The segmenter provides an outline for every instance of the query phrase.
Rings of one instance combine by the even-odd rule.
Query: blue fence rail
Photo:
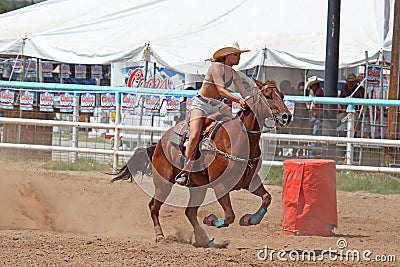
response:
[[[4,81],[0,80],[0,87],[7,88],[19,88],[41,90],[47,90],[61,92],[59,91],[80,92],[121,92],[119,93],[126,92],[144,94],[170,95],[177,96],[193,96],[198,92],[194,90],[159,89],[145,88],[119,87],[117,86],[99,86],[91,85],[69,84],[46,83],[28,82]],[[295,96],[293,95],[284,96],[286,100],[292,100],[296,102],[303,103],[329,104],[348,105],[362,105],[385,106],[400,106],[400,100],[371,99],[353,98],[325,97]]]
[[[70,84],[42,83],[32,82],[0,81],[0,88],[27,89],[39,91],[72,92],[76,95],[80,93],[91,92],[97,93],[112,92],[116,93],[116,113],[114,136],[120,136],[121,97],[122,93],[128,93],[162,95],[192,97],[198,92],[194,90],[174,90],[143,88],[137,88],[113,86],[98,86],[92,85]],[[370,99],[350,98],[328,97],[316,97],[302,96],[286,95],[284,100],[291,100],[297,103],[308,103],[338,105],[348,105],[348,111],[352,111],[356,105],[362,105],[370,107],[376,106],[387,107],[393,106],[397,107],[400,106],[400,100]],[[345,160],[346,164],[353,164],[353,145],[361,145],[355,141],[354,144],[350,143],[345,144]],[[281,139],[287,145],[285,142],[293,143],[296,139],[296,134],[305,134],[288,132],[294,137],[292,141],[288,140],[288,135]],[[114,138],[114,157],[117,157],[119,142],[118,138]],[[349,119],[347,123],[349,129],[354,128],[354,115],[356,114],[352,113],[353,119]],[[78,131],[76,126],[72,132],[73,140],[77,142],[78,138]],[[79,109],[74,109],[74,116],[79,115]],[[349,130],[347,137],[352,138],[353,136]],[[71,147],[78,147],[77,143],[73,143]],[[301,145],[298,149],[299,152],[305,145]],[[385,142],[381,142],[383,148]],[[287,152],[283,151],[282,156]],[[282,136],[286,135],[283,131]]]

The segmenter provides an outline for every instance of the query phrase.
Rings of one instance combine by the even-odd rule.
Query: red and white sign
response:
[[[80,106],[81,108],[81,112],[86,112],[84,113],[92,112],[94,111],[95,103],[95,94],[87,92],[87,93],[80,94],[82,95],[80,96],[81,100],[80,102],[81,102]]]
[[[171,115],[175,114],[179,114],[180,112],[180,104],[179,97],[173,96],[166,96],[166,108],[167,114],[171,114]]]

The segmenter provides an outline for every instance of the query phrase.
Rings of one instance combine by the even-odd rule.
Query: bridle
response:
[[[261,153],[255,157],[251,158],[241,158],[222,151],[217,148],[212,142],[208,142],[205,140],[211,140],[208,138],[203,140],[203,145],[205,150],[213,151],[221,155],[230,160],[243,162],[247,162],[248,167],[253,168],[253,163],[261,158]],[[263,109],[270,107],[265,97],[262,92],[264,90],[268,88],[268,87],[260,89],[256,88],[254,93],[249,95],[244,98],[244,100],[248,107],[251,107],[248,103],[249,99],[253,99],[253,104],[255,110],[255,107],[259,108],[259,104],[262,100]],[[243,122],[245,115],[243,110],[242,110],[236,114],[232,120],[239,119],[239,124],[242,131],[250,135],[260,135],[263,133],[262,130],[249,130],[245,129]],[[271,112],[272,116],[275,122],[276,118],[275,115]],[[253,113],[257,119],[256,115],[254,110]],[[254,101],[255,96],[258,98]],[[265,121],[267,117],[265,117],[264,120]],[[264,126],[269,127],[264,124]],[[258,94],[258,97],[255,95]],[[248,171],[248,168],[245,169]]]
[[[254,106],[254,108],[259,106],[260,101],[264,107],[268,107],[269,109],[269,105],[267,101],[266,102],[266,97],[263,93],[263,91],[269,88],[276,88],[276,86],[267,85],[262,88],[258,90],[258,87],[255,87],[255,93],[249,95],[244,98],[244,102],[250,107],[248,103],[249,100],[256,97],[255,95],[258,94],[258,98],[254,101],[253,100]],[[243,122],[245,116],[243,111],[237,113],[233,119],[240,118],[239,122],[242,131],[248,134],[253,135],[260,135],[264,132],[261,130],[249,130],[245,129]],[[277,121],[277,118],[275,114],[271,111],[271,117],[269,118],[267,115],[264,119],[264,123],[263,126],[270,129],[275,128],[275,123],[273,127],[265,124],[265,119],[273,119],[273,121]],[[274,90],[273,91],[274,93],[278,95],[278,97],[280,97],[278,93]],[[256,115],[254,109],[253,113],[254,114]]]

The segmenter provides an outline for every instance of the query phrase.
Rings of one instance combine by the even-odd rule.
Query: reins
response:
[[[253,166],[252,162],[259,160],[261,158],[261,154],[256,157],[252,158],[241,158],[222,151],[217,148],[213,142],[211,142],[211,139],[207,138],[203,140],[201,146],[203,150],[206,150],[218,153],[219,154],[230,160],[241,162],[247,162],[247,165],[251,168],[253,168]]]
[[[241,162],[247,162],[248,167],[253,168],[253,162],[258,160],[261,158],[261,154],[255,157],[251,158],[241,158],[222,151],[217,148],[213,142],[210,141],[213,140],[209,138],[205,138],[203,141],[202,145],[202,149],[207,150],[218,153],[219,154],[230,160]],[[263,131],[259,130],[249,130],[245,129],[243,122],[245,116],[244,111],[241,111],[236,114],[232,120],[235,120],[239,118],[239,124],[241,128],[242,131],[250,135],[261,135]],[[253,94],[243,98],[247,105],[247,101],[251,98],[254,98],[254,94]],[[260,99],[256,102],[260,101],[264,101],[261,99],[261,95],[259,95]],[[261,92],[267,88],[266,86],[265,88],[261,89],[260,92]]]
[[[253,135],[260,135],[265,131],[259,130],[247,130],[244,126],[243,122],[244,118],[244,111],[241,111],[234,116],[233,120],[240,117],[239,124],[241,128],[242,131],[248,134]],[[268,86],[265,86],[261,89],[260,90],[261,93],[268,88],[277,88],[274,86],[266,85]],[[247,101],[251,98],[254,98],[254,94],[250,95],[249,95],[243,99],[247,105]],[[261,97],[262,94],[259,95],[259,100],[256,102],[260,101],[264,101]],[[271,127],[271,126],[264,125],[265,127],[270,128],[274,128],[274,126]],[[265,103],[263,104],[267,105],[269,104]]]

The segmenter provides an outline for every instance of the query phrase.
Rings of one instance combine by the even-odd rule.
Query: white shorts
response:
[[[198,109],[203,111],[205,116],[208,116],[215,113],[220,112],[224,113],[225,109],[230,107],[224,103],[219,100],[205,97],[199,94],[197,94],[193,99],[191,107],[192,111],[194,109]]]

